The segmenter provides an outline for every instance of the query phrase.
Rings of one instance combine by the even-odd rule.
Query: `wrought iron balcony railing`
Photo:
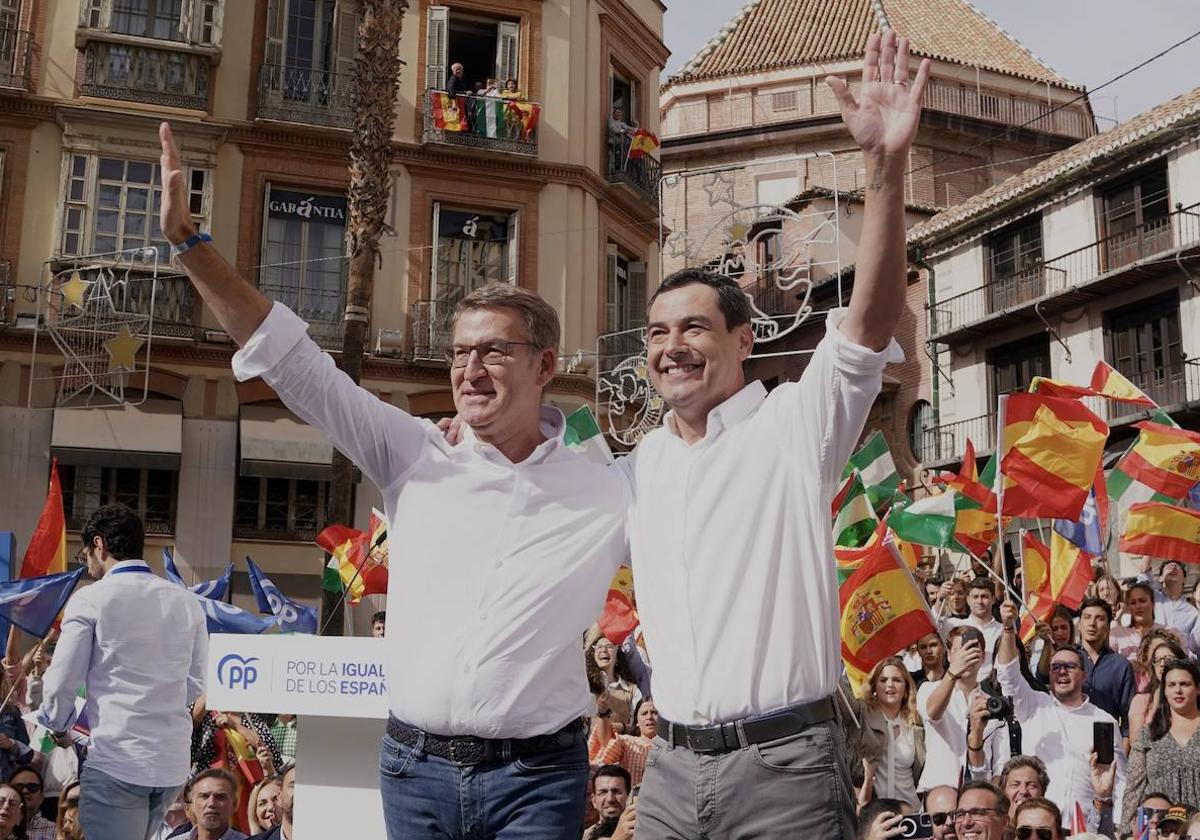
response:
[[[623,137],[616,143],[610,134],[607,156],[607,180],[611,183],[625,183],[642,193],[644,197],[653,202],[657,202],[662,171],[660,162],[649,156],[630,158],[628,154],[629,146],[629,137]]]
[[[410,350],[413,359],[417,361],[445,361],[444,353],[451,340],[450,320],[455,306],[447,302],[435,300],[424,300],[413,303],[411,312],[412,324],[412,342]]]
[[[308,323],[310,336],[318,345],[327,350],[341,351],[343,338],[342,325],[346,302],[346,293],[344,289],[303,288],[293,284],[279,283],[259,283],[259,289],[264,295],[289,307]]]
[[[208,106],[210,63],[206,56],[191,53],[131,44],[90,41],[84,46],[84,71],[81,91],[83,95],[204,111]]]
[[[263,64],[259,72],[257,118],[265,120],[273,120],[350,129],[354,124],[350,96],[350,76],[318,70],[278,65]]]
[[[942,464],[960,459],[965,451],[966,441],[970,439],[979,455],[992,450],[995,446],[996,428],[996,413],[987,414],[920,429],[916,436],[918,451],[914,453],[919,461],[926,466]]]
[[[424,127],[422,142],[461,146],[476,149],[536,156],[538,149],[538,125],[542,106],[538,103],[483,96],[452,96],[443,91],[430,89],[425,92],[423,107]]]
[[[931,331],[934,338],[945,337],[997,315],[1069,292],[1074,292],[1101,278],[1119,276],[1124,270],[1156,256],[1176,250],[1200,247],[1200,202],[1146,222],[1128,231],[1113,234],[1055,258],[1044,260],[1013,275],[994,279],[989,282],[926,307],[931,310]]]
[[[32,34],[27,31],[0,27],[0,88],[13,88],[27,91],[31,89],[31,72]]]

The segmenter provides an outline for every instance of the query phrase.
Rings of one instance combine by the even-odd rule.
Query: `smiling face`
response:
[[[1060,826],[1056,824],[1053,814],[1043,808],[1031,806],[1020,814],[1015,823],[1015,828],[1045,829],[1050,831],[1052,840],[1061,840]],[[1030,837],[1038,837],[1036,830]]]
[[[1194,677],[1188,669],[1172,667],[1166,670],[1163,679],[1164,695],[1171,710],[1177,714],[1194,713],[1197,707],[1197,687]]]
[[[1018,767],[1008,773],[1005,783],[1004,791],[1011,801],[1010,815],[1015,812],[1016,806],[1028,799],[1043,796],[1045,792],[1041,784],[1037,771],[1031,767]]]
[[[0,836],[7,837],[22,819],[23,797],[19,792],[7,785],[0,785]]]
[[[260,826],[260,830],[267,830],[273,828],[279,824],[276,811],[281,788],[278,783],[264,785],[259,789],[257,801],[255,805],[255,816]]]
[[[10,784],[22,794],[28,812],[32,813],[40,808],[44,799],[43,785],[35,773],[25,770],[19,770],[10,777]]]
[[[954,821],[958,840],[1003,840],[1008,816],[997,811],[998,801],[996,795],[987,789],[974,788],[964,792],[959,800],[957,813],[963,815]]]
[[[650,307],[647,334],[649,377],[653,385],[672,410],[689,423],[702,422],[708,413],[742,388],[745,381],[741,363],[749,356],[753,343],[753,335],[749,324],[742,324],[730,330],[720,306],[717,290],[698,281],[660,293]]]

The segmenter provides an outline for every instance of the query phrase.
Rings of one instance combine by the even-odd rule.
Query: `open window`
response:
[[[426,88],[444,90],[453,64],[462,64],[464,86],[459,92],[468,93],[477,85],[486,86],[489,79],[495,80],[502,86],[507,79],[516,79],[519,90],[524,88],[519,60],[520,50],[520,24],[516,20],[450,9],[446,6],[429,6],[427,14]]]
[[[268,7],[264,83],[270,92],[278,92],[291,102],[307,102],[315,106],[325,105],[343,88],[347,89],[357,48],[358,8],[356,0],[270,0]]]
[[[606,249],[607,275],[606,332],[613,333],[626,331],[644,327],[647,304],[647,276],[646,263],[625,253],[615,243],[609,242]]]

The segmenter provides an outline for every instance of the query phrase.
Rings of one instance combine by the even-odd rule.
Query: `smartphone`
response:
[[[926,813],[915,813],[902,819],[898,826],[900,832],[897,836],[903,838],[933,838],[933,826],[931,816]]]
[[[1114,762],[1114,724],[1107,722],[1094,722],[1094,740],[1093,749],[1097,756],[1097,763],[1101,765],[1108,765]]]

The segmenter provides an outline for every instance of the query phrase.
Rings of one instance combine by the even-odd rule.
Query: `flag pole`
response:
[[[1008,395],[1002,395],[998,397],[997,412],[997,423],[995,451],[993,457],[997,459],[996,466],[994,491],[997,501],[997,528],[996,561],[1000,566],[1005,592],[1011,592],[1005,559],[1004,548],[1005,530],[1003,516],[1003,492],[1004,488],[1003,467],[1005,419]]]

